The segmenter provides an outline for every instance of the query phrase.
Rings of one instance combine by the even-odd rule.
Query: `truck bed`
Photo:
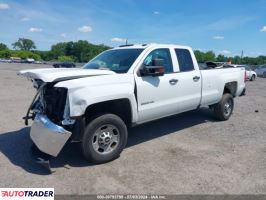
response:
[[[236,84],[236,89],[235,96],[239,96],[244,89],[245,87],[245,69],[243,68],[214,68],[207,70],[208,69],[202,70],[200,70],[202,77],[202,94],[201,105],[208,105],[217,103],[219,99],[221,99],[222,96],[224,91],[224,85],[227,83],[231,83]]]

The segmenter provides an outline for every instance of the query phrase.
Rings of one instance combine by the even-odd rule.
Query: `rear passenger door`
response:
[[[194,57],[194,63],[193,60],[190,50],[186,49],[178,48],[174,49],[177,61],[176,64],[178,65],[179,71],[180,72],[176,73],[176,78],[178,79],[177,90],[178,96],[177,103],[179,111],[180,112],[182,112],[190,110],[195,109],[199,106],[201,98],[201,83],[202,85],[201,75],[199,69],[194,67],[196,66],[194,64],[196,61]]]

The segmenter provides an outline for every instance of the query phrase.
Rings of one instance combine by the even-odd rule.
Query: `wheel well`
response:
[[[105,113],[110,113],[114,114],[118,116],[124,121],[127,126],[131,126],[132,117],[131,106],[130,101],[127,99],[115,99],[117,100],[112,100],[93,104],[87,107],[85,113],[86,124],[88,123],[97,115]]]
[[[223,91],[224,95],[226,93],[228,93],[235,97],[236,96],[237,86],[237,82],[228,82],[230,83],[226,83],[224,89],[224,93]]]

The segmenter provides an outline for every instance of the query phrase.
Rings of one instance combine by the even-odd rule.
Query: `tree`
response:
[[[226,62],[226,57],[223,55],[219,54],[216,58],[216,61],[219,62]]]
[[[39,54],[29,51],[21,50],[13,50],[15,51],[11,51],[11,57],[20,57],[22,59],[32,58],[36,60],[40,60],[41,58]]]
[[[0,53],[0,58],[10,58],[11,56],[11,51],[9,50],[1,50]]]
[[[207,61],[215,61],[215,56],[214,52],[210,51],[209,51],[205,53],[198,50],[194,51],[194,53],[198,62],[201,63],[203,63]]]
[[[36,49],[35,43],[32,40],[24,38],[19,38],[17,42],[13,43],[12,45],[14,49],[25,50],[29,51],[35,49]]]
[[[59,56],[58,59],[58,61],[65,62],[72,62],[75,60],[70,56]]]
[[[198,62],[200,63],[204,63],[206,61],[205,58],[205,53],[198,50],[195,50],[194,53]]]
[[[239,56],[234,56],[234,57],[232,61],[234,64],[241,64],[241,57]]]
[[[51,50],[51,52],[53,59],[56,59],[60,56],[62,56],[66,55],[66,49],[67,43],[65,42],[60,42],[62,43],[58,43],[54,45],[52,45]]]
[[[55,59],[57,59],[62,56],[67,56],[71,57],[75,61],[82,62],[86,62],[88,61],[103,51],[108,49],[111,48],[103,45],[96,45],[92,44],[85,40],[80,40],[76,42],[71,41],[69,42],[64,42],[58,43],[52,46],[51,49],[52,58]]]
[[[1,43],[0,44],[0,51],[3,50],[8,50],[8,48],[5,44]]]
[[[205,61],[215,61],[215,53],[213,51],[209,51],[205,53]]]

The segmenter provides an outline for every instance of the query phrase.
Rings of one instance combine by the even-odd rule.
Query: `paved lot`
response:
[[[56,172],[49,176],[44,169],[32,162],[29,151],[30,146],[29,133],[29,127],[25,127],[22,119],[35,91],[27,80],[16,76],[16,70],[34,67],[41,67],[36,65],[12,64],[1,64],[0,66],[0,111],[1,115],[0,132],[0,187],[54,187],[57,194],[133,193],[182,194],[186,193],[203,194],[215,194],[220,193],[241,194],[266,193],[266,79],[259,78],[254,82],[247,82],[247,95],[236,99],[234,114],[228,122],[216,122],[213,118],[212,113],[206,109],[186,113],[153,122],[131,129],[128,146],[117,160],[103,165],[89,165],[80,154],[78,147],[74,144],[66,146],[60,156],[51,162]]]

